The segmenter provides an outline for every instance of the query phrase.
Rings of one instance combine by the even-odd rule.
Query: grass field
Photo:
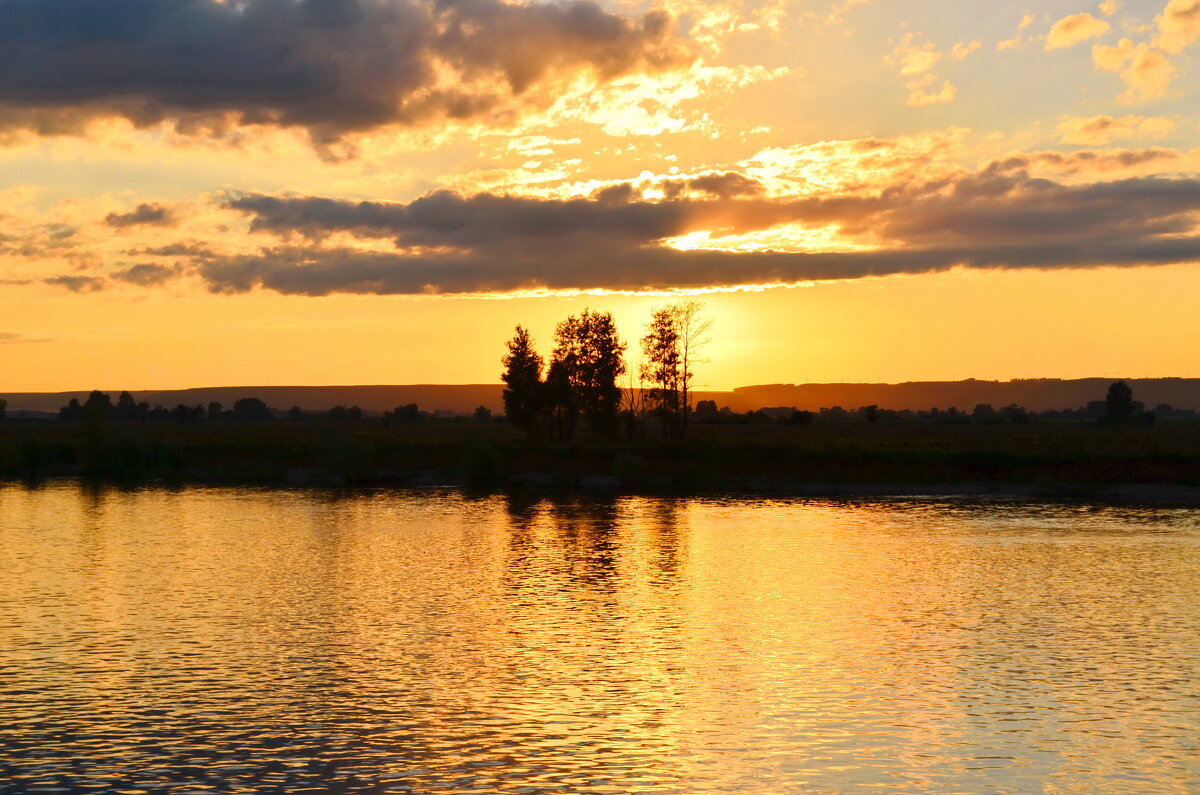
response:
[[[148,481],[277,484],[459,484],[484,488],[529,485],[569,488],[581,485],[635,492],[717,492],[729,490],[785,490],[792,484],[1173,484],[1200,487],[1200,422],[1168,422],[1147,426],[1113,427],[1068,423],[1013,425],[960,425],[869,423],[743,426],[695,425],[687,440],[529,440],[503,423],[429,423],[386,427],[381,423],[208,423],[192,426],[169,423],[86,425],[70,422],[7,422],[0,423],[0,471],[8,480],[74,476],[133,483]]]

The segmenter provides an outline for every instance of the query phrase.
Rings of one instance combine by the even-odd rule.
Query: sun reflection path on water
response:
[[[1200,782],[1200,611],[1193,596],[1200,577],[1200,518],[1195,512],[960,502],[783,502],[731,500],[472,498],[446,491],[333,495],[227,489],[93,491],[53,484],[37,490],[0,486],[0,791],[455,792],[1011,791],[1092,790],[1185,791]]]

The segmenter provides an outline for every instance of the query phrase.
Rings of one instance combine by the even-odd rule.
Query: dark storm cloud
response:
[[[284,293],[322,295],[334,292],[375,293],[444,293],[506,291],[533,288],[638,290],[789,282],[935,271],[957,266],[980,268],[1074,268],[1151,265],[1200,261],[1200,179],[1149,177],[1074,185],[987,170],[935,182],[897,185],[870,196],[716,198],[642,201],[636,191],[612,186],[590,199],[563,200],[481,194],[468,197],[439,191],[406,204],[245,195],[229,200],[228,206],[251,216],[251,229],[280,237],[282,242],[255,255],[198,259],[193,263],[214,292],[241,292],[260,286]],[[670,238],[705,230],[715,239],[728,234],[765,230],[787,223],[836,224],[845,235],[879,250],[843,253],[792,252],[680,251],[664,245]],[[395,241],[395,252],[369,252],[325,246],[325,238],[335,232]]]
[[[390,123],[415,124],[438,119],[481,118],[514,97],[586,69],[602,81],[633,71],[668,68],[691,60],[686,48],[671,35],[668,17],[656,10],[634,19],[607,12],[591,0],[545,3],[492,0],[237,0],[0,0],[0,129],[26,128],[45,134],[75,134],[90,118],[117,114],[140,126],[171,120],[184,132],[218,129],[231,122],[305,127],[317,144],[335,142],[344,134]],[[450,67],[458,79],[439,83],[439,70]]]
[[[160,205],[141,203],[134,211],[127,213],[109,213],[104,220],[107,225],[114,228],[122,228],[141,225],[172,225],[175,220],[169,209]]]

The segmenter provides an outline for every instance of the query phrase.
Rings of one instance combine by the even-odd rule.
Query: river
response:
[[[211,488],[103,490],[56,482],[39,488],[0,485],[0,792],[500,792],[531,793],[1200,791],[1200,511],[959,500],[550,499],[466,496],[453,491],[352,493]]]

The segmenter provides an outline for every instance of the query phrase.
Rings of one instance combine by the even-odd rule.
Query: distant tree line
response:
[[[518,326],[504,359],[506,417],[494,418],[490,409],[481,405],[470,414],[422,410],[413,402],[383,413],[384,426],[442,422],[490,423],[498,418],[534,435],[571,439],[582,426],[598,436],[615,436],[624,420],[628,436],[644,432],[647,418],[658,418],[663,435],[672,438],[684,436],[689,423],[700,425],[805,425],[815,423],[926,423],[948,425],[1018,425],[1039,422],[1088,422],[1105,425],[1146,425],[1160,419],[1193,420],[1200,418],[1198,411],[1161,404],[1148,411],[1125,381],[1113,382],[1104,398],[1075,409],[1031,411],[1015,404],[998,408],[982,403],[971,409],[888,410],[871,405],[850,409],[836,406],[809,411],[783,405],[739,413],[703,399],[690,410],[690,382],[694,374],[696,342],[673,348],[672,341],[687,338],[664,321],[663,311],[678,312],[673,306],[655,312],[642,343],[646,362],[640,366],[641,380],[620,388],[616,380],[628,371],[620,357],[625,350],[609,314],[586,312],[558,325],[549,369],[543,379],[543,362],[526,330]],[[114,403],[108,394],[95,389],[83,403],[74,398],[59,410],[59,419],[97,425],[112,422],[173,422],[190,426],[207,422],[379,422],[357,406],[338,405],[326,411],[305,411],[296,406],[285,412],[270,407],[258,397],[241,398],[228,410],[219,402],[169,408],[137,401],[129,391],[122,391]],[[0,398],[0,421],[5,417],[6,402]],[[708,323],[700,322],[691,328],[707,331]],[[685,308],[695,321],[697,308]]]
[[[130,392],[122,391],[114,404],[109,394],[94,389],[83,403],[73,397],[67,405],[60,408],[58,414],[60,420],[99,424],[111,422],[174,422],[186,425],[195,425],[204,422],[317,422],[356,423],[379,420],[369,416],[358,406],[337,405],[327,410],[304,410],[296,405],[285,411],[272,408],[257,397],[240,398],[227,410],[220,401],[191,405],[180,404],[170,409],[157,405],[152,408],[148,402],[138,402]],[[408,424],[433,421],[468,421],[489,422],[493,419],[491,410],[481,405],[469,416],[443,411],[421,411],[416,404],[408,404],[383,414],[384,423]],[[0,420],[3,416],[4,401],[0,399]]]
[[[114,404],[109,394],[94,389],[83,403],[74,397],[59,410],[59,420],[86,422],[93,424],[107,422],[173,422],[192,425],[207,421],[261,422],[274,420],[277,414],[260,399],[249,397],[237,400],[231,409],[226,410],[221,403],[213,401],[205,405],[201,404],[191,405],[179,404],[173,408],[167,408],[161,405],[152,406],[147,402],[138,402],[129,391],[122,391]]]
[[[812,423],[926,423],[948,425],[1018,425],[1036,422],[1089,422],[1105,425],[1150,425],[1158,419],[1196,419],[1199,415],[1195,410],[1174,408],[1166,403],[1147,411],[1143,403],[1133,400],[1132,390],[1124,380],[1112,383],[1104,400],[1095,400],[1077,409],[1030,411],[1014,403],[997,409],[990,404],[978,404],[969,412],[955,408],[919,410],[890,410],[871,405],[851,409],[835,406],[814,411],[800,410],[794,407],[766,407],[742,413],[732,411],[727,407],[718,408],[714,400],[703,400],[696,404],[694,423],[706,425],[804,425]]]

